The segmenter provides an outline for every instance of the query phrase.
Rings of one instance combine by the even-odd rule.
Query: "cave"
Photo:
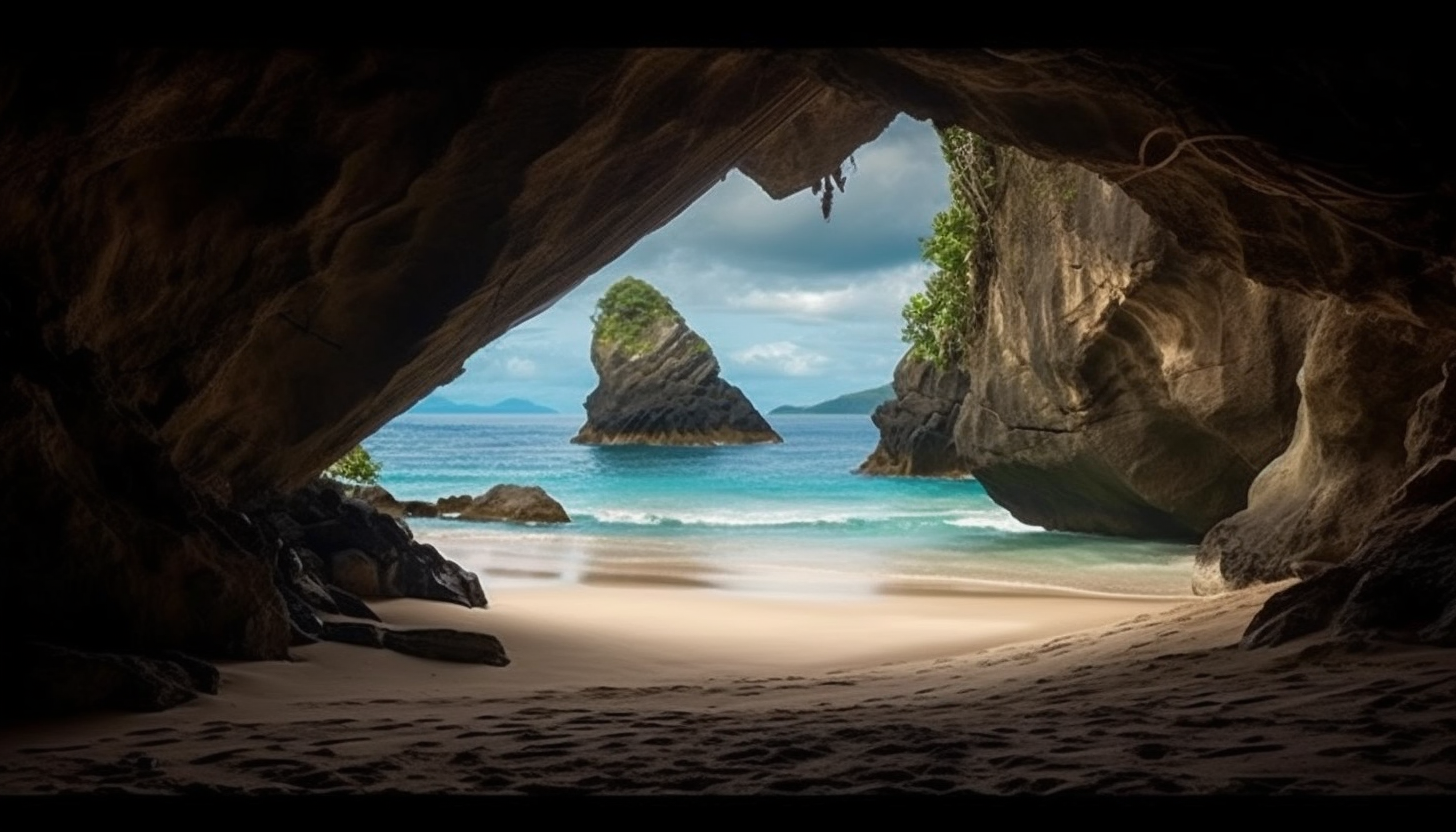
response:
[[[1448,644],[1456,639],[1456,576],[1450,549],[1456,517],[1456,426],[1447,382],[1456,348],[1455,190],[1440,109],[1452,77],[1429,50],[803,50],[638,49],[504,52],[280,49],[16,52],[0,63],[0,270],[7,387],[0,401],[9,598],[3,609],[7,645],[44,641],[84,650],[266,660],[286,656],[291,632],[266,548],[248,537],[245,509],[306,485],[331,461],[460,371],[467,356],[556,299],[686,207],[736,166],[775,198],[815,186],[898,114],[958,126],[1042,160],[1073,163],[1121,187],[1189,252],[1263,285],[1332,301],[1310,335],[1294,438],[1252,486],[1248,508],[1213,526],[1202,541],[1200,579],[1206,592],[1300,576],[1257,615],[1244,641],[1251,648],[1328,630]]]

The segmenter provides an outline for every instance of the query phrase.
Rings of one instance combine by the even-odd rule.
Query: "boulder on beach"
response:
[[[473,500],[459,512],[458,519],[480,521],[499,521],[525,523],[570,523],[570,518],[561,505],[538,486],[528,486],[500,484]]]

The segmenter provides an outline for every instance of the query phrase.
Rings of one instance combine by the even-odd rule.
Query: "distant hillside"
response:
[[[887,384],[877,388],[846,394],[830,400],[804,407],[784,405],[770,411],[771,415],[824,414],[870,414],[882,403],[896,397],[892,385]]]
[[[520,398],[508,398],[491,405],[480,405],[456,402],[448,398],[432,394],[426,397],[411,408],[412,413],[442,413],[455,414],[478,413],[515,414],[553,414],[559,412],[551,408]]]

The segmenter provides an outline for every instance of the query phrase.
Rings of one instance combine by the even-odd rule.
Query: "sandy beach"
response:
[[[488,611],[412,600],[377,601],[379,615],[395,626],[451,626],[499,635],[514,660],[508,668],[448,664],[330,642],[295,649],[296,662],[226,664],[221,693],[157,714],[106,714],[6,727],[0,738],[0,792],[13,795],[117,790],[129,793],[772,794],[916,793],[931,794],[1441,794],[1456,790],[1456,652],[1432,648],[1313,641],[1251,652],[1235,647],[1244,626],[1274,586],[1201,600],[1115,598],[990,588],[897,593],[856,600],[766,599],[690,587],[638,584],[523,588],[496,592]]]

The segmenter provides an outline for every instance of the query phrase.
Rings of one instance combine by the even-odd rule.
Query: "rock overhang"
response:
[[[229,548],[198,516],[306,481],[335,457],[456,373],[469,353],[531,316],[687,206],[737,164],[777,195],[818,182],[897,113],[964,127],[1042,158],[1074,162],[1119,183],[1191,253],[1213,257],[1256,281],[1342,300],[1428,329],[1456,329],[1456,286],[1452,282],[1455,176],[1431,102],[1448,99],[1453,83],[1436,55],[1416,50],[1394,53],[1039,50],[672,50],[569,51],[491,56],[461,51],[164,50],[12,55],[0,70],[0,202],[6,209],[0,243],[9,384],[4,395],[4,473],[17,485],[0,506],[13,528],[42,523],[59,533],[18,555],[50,594],[71,567],[93,561],[130,572],[145,547],[149,559],[217,570],[215,550]],[[118,610],[150,601],[141,584],[112,599],[101,582],[89,590]],[[218,627],[261,629],[241,613]],[[58,548],[66,565],[55,573],[42,552]]]

